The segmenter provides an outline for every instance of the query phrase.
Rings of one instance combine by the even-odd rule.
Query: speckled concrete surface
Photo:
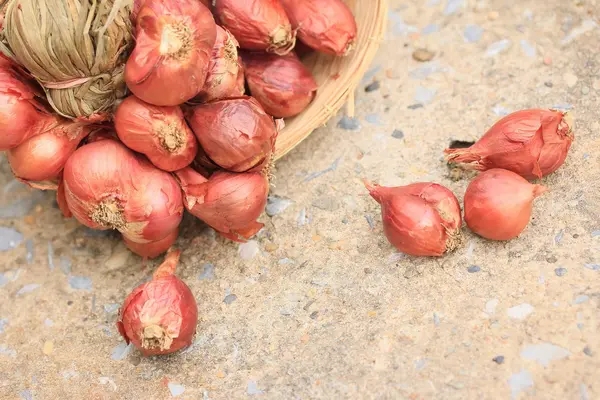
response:
[[[156,263],[143,267],[140,259],[129,254],[114,235],[95,234],[61,218],[51,196],[31,193],[10,182],[8,164],[2,159],[1,183],[5,185],[0,216],[0,399],[238,399],[242,398],[297,399],[600,399],[600,55],[599,0],[394,1],[390,12],[389,34],[375,63],[356,94],[357,120],[341,120],[342,113],[278,164],[274,201],[259,239],[241,247],[216,237],[199,222],[187,217],[178,245],[184,250],[179,271],[198,298],[201,317],[195,344],[182,354],[148,360],[123,344],[114,326],[118,304],[134,286],[150,274]],[[431,180],[450,186],[461,199],[468,180],[455,180],[441,159],[443,148],[452,140],[475,140],[504,112],[536,106],[573,108],[577,117],[576,141],[565,166],[543,182],[551,190],[536,202],[533,223],[519,239],[505,243],[489,243],[465,231],[465,247],[442,259],[415,259],[398,256],[384,239],[377,204],[367,196],[359,178],[367,177],[389,185]],[[410,57],[417,47],[436,53],[430,63],[421,63]]]

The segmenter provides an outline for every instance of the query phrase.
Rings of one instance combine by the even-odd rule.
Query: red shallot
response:
[[[215,0],[215,15],[222,25],[234,35],[242,48],[250,50],[259,50],[271,52],[281,55],[286,54],[293,49],[295,42],[295,33],[286,14],[279,0]]]
[[[294,28],[298,30],[298,38],[309,47],[321,52],[342,56],[349,54],[352,50],[357,36],[357,27],[355,19],[351,11],[342,0],[280,0]]]
[[[54,121],[53,126],[44,132],[30,138],[21,144],[8,151],[8,159],[15,177],[35,188],[57,190],[57,179],[68,159],[80,143],[94,128],[56,116],[51,116]],[[51,125],[49,120],[47,125]]]
[[[63,174],[64,194],[68,208],[79,222],[93,229],[117,229],[131,241],[142,244],[161,240],[177,229],[182,218],[183,210],[182,194],[177,182],[172,175],[158,169],[142,157],[133,153],[123,145],[111,139],[104,139],[82,146],[73,153],[67,162]]]
[[[127,343],[131,342],[146,356],[170,354],[182,349],[192,344],[198,320],[198,312],[196,300],[189,287],[181,280],[174,275],[180,255],[180,250],[174,250],[167,254],[163,263],[154,273],[152,280],[137,287],[126,299],[120,311],[117,326],[120,333]]]
[[[132,150],[145,154],[154,165],[166,171],[174,171],[188,166],[193,160],[196,155],[198,146],[195,136],[185,121],[183,113],[179,106],[161,107],[148,104],[134,96],[129,96],[119,106],[114,117],[115,129],[121,141]]]
[[[134,253],[142,257],[151,259],[155,258],[164,253],[174,244],[180,231],[176,229],[164,238],[160,240],[152,242],[146,243],[137,243],[130,240],[125,236],[123,236],[124,242],[129,249]]]
[[[564,163],[574,138],[572,131],[573,127],[573,120],[570,114],[559,111],[539,109],[517,111],[501,119],[477,142],[471,147],[464,149],[449,149],[445,150],[447,161],[459,164],[466,168],[483,171],[494,168],[500,168],[512,171],[530,180],[546,176],[554,172]]]
[[[533,201],[547,190],[544,186],[531,184],[527,180],[515,173],[504,169],[490,169],[476,177],[470,184],[467,189],[464,200],[465,221],[471,230],[482,237],[493,240],[509,240],[517,237],[527,226],[531,217]]]
[[[222,236],[238,242],[244,242],[258,232],[265,225],[256,221],[266,206],[269,187],[268,179],[262,173],[234,173],[219,171],[207,179],[192,169],[186,168],[175,173],[185,195],[185,205],[189,212],[200,219],[219,232]]]
[[[206,102],[217,99],[221,99],[240,96],[238,86],[238,79],[240,67],[237,48],[240,46],[237,41],[229,31],[217,26],[217,39],[213,51],[211,60],[209,66],[207,78],[203,89],[193,100],[194,103]]]
[[[146,0],[137,17],[136,46],[128,60],[125,70],[125,79],[130,90],[138,97],[148,103],[161,106],[172,106],[179,105],[189,100],[202,90],[207,76],[209,62],[216,37],[216,26],[210,11],[197,0]]]
[[[42,132],[54,123],[54,120],[38,100],[38,94],[35,88],[27,83],[23,77],[12,68],[7,65],[0,69],[0,133],[0,151],[8,150],[22,143],[33,136]]]
[[[267,114],[256,100],[250,97],[242,97],[216,101],[194,107],[187,116],[188,121],[206,155],[216,164],[225,169],[235,172],[252,172],[259,171],[270,162],[277,135],[277,129],[273,119]]]
[[[244,53],[243,58],[246,78],[252,96],[257,99],[267,113],[277,118],[286,118],[294,116],[303,111],[314,99],[318,85],[311,73],[302,63],[293,52],[284,56],[280,56],[262,53]]]
[[[403,253],[414,256],[441,256],[446,252],[452,252],[460,243],[460,231],[462,223],[460,205],[454,194],[448,189],[438,184],[432,183],[417,183],[400,187],[383,187],[365,180],[365,185],[371,195],[381,206],[384,232],[390,243]]]

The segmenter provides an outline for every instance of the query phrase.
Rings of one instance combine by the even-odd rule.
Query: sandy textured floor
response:
[[[60,216],[51,195],[33,195],[10,183],[2,194],[4,207],[19,199],[19,208],[0,208],[0,226],[21,232],[13,238],[18,247],[0,252],[0,399],[238,399],[242,398],[297,399],[596,399],[600,398],[600,27],[600,0],[394,1],[390,13],[389,34],[373,67],[357,91],[357,121],[342,121],[341,113],[278,164],[272,216],[263,216],[266,228],[257,240],[241,247],[218,238],[190,217],[177,244],[184,250],[179,272],[198,297],[201,319],[195,344],[183,354],[157,359],[142,359],[137,351],[125,347],[115,328],[116,309],[126,294],[152,271],[155,263],[144,269],[139,258],[130,255],[113,235],[95,235]],[[450,186],[461,199],[468,181],[452,181],[441,154],[452,139],[471,140],[481,135],[501,114],[521,108],[538,107],[574,108],[577,117],[576,142],[564,167],[543,182],[551,190],[536,202],[533,222],[519,239],[506,243],[489,243],[465,231],[466,245],[442,260],[403,258],[384,240],[378,205],[366,195],[359,178],[367,177],[389,185],[431,180]],[[436,53],[430,64],[416,62],[410,55],[420,46]],[[9,168],[3,159],[0,184],[10,182]]]

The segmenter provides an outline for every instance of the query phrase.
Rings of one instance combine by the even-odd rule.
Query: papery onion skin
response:
[[[217,171],[207,179],[190,168],[188,168],[175,172],[185,196],[185,205],[189,212],[203,221],[216,230],[224,237],[239,242],[244,242],[256,234],[265,225],[256,221],[264,210],[266,205],[269,188],[268,179],[261,173],[244,173],[240,174],[221,171]]]
[[[127,62],[125,70],[125,80],[130,90],[139,98],[148,103],[161,106],[177,106],[189,100],[202,90],[208,73],[208,65],[216,38],[216,25],[210,11],[197,0],[146,0],[137,17],[136,46]]]
[[[351,11],[342,0],[281,0],[294,29],[298,29],[298,37],[303,43],[316,50],[324,53],[342,56],[349,54],[352,50],[357,36],[357,28],[356,21]]]
[[[86,145],[76,150],[67,161],[63,174],[65,196],[68,207],[78,221],[89,228],[102,230],[116,229],[133,241],[140,243],[154,242],[163,239],[174,231],[181,221],[183,212],[183,200],[177,181],[169,173],[159,170],[146,160],[132,152],[123,145],[111,139],[104,139]]]
[[[196,138],[186,122],[182,111],[179,106],[164,107],[156,106],[146,103],[134,96],[129,96],[119,106],[114,116],[115,129],[121,141],[132,150],[145,154],[154,165],[165,171],[174,171],[188,166],[195,158],[198,148]]]
[[[253,172],[262,170],[270,161],[274,148],[277,135],[277,129],[273,120],[263,109],[255,99],[248,97],[225,99],[197,106],[191,109],[187,116],[188,121],[206,155],[217,165],[232,172]]]
[[[215,0],[215,15],[222,25],[234,35],[243,49],[267,51],[282,55],[292,50],[295,44],[295,35],[288,17],[279,0]]]
[[[381,204],[384,232],[389,242],[403,253],[414,256],[441,256],[445,253],[453,251],[461,242],[460,230],[462,223],[460,205],[455,195],[448,189],[441,185],[433,183],[417,183],[400,187],[383,187],[365,180],[365,185],[374,199]]]
[[[230,32],[223,28],[217,26],[217,37],[210,62],[207,78],[203,90],[191,101],[194,103],[200,103],[218,99],[224,99],[230,97],[237,97],[241,95],[238,88],[238,79],[240,67],[238,53],[237,49],[239,45],[237,41]]]
[[[470,183],[465,194],[464,202],[465,220],[471,230],[482,237],[493,240],[509,240],[518,237],[529,223],[532,211],[533,201],[547,190],[544,186],[531,184],[526,179],[511,171],[500,169],[491,169],[480,174]]]
[[[57,180],[68,159],[83,139],[92,132],[95,128],[56,116],[52,116],[54,122],[53,127],[44,132],[30,138],[18,146],[8,151],[8,159],[15,177],[35,188],[57,190]]]
[[[117,326],[119,332],[128,344],[131,342],[146,356],[170,354],[191,345],[195,334],[198,317],[197,303],[189,287],[181,280],[174,275],[181,251],[177,250],[168,253],[163,264],[155,272],[152,280],[137,287],[126,299],[120,311]]]
[[[516,173],[529,180],[539,179],[556,171],[565,161],[574,138],[573,133],[573,120],[570,114],[559,111],[540,109],[530,109],[512,113],[495,123],[481,139],[472,146],[466,149],[449,149],[445,151],[447,160],[451,163],[456,163],[466,168],[483,171],[495,168],[507,169]]]
[[[256,53],[244,53],[243,58],[246,78],[252,96],[257,99],[267,113],[277,118],[288,118],[299,114],[311,103],[315,96],[318,86],[310,71],[306,68],[294,53],[290,53],[284,56]]]
[[[27,83],[24,77],[23,77],[12,68],[8,67],[9,61],[6,66],[0,69],[0,151],[8,150],[19,145],[28,139],[42,132],[50,125],[54,122],[50,115],[37,100],[37,92],[35,88]]]
[[[238,72],[236,88],[234,92],[235,96],[231,96],[234,97],[239,97],[244,96],[246,91],[245,86],[245,72],[241,56],[239,56],[238,59],[239,70]]]
[[[128,239],[125,235],[123,238],[124,242],[129,249],[134,253],[141,257],[148,259],[152,259],[157,257],[164,253],[175,243],[180,231],[176,229],[164,238],[158,241],[146,243],[137,243]]]

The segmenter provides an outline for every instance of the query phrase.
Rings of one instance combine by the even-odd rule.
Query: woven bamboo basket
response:
[[[373,59],[384,36],[387,14],[387,0],[344,0],[355,16],[358,28],[358,35],[354,50],[351,54],[345,57],[336,57],[318,53],[313,53],[306,57],[303,61],[312,72],[319,86],[316,97],[309,107],[301,114],[285,121],[286,126],[280,133],[277,140],[275,158],[280,159],[305,139],[316,129],[324,125],[344,104],[348,102],[348,114],[353,117],[353,93]]]

